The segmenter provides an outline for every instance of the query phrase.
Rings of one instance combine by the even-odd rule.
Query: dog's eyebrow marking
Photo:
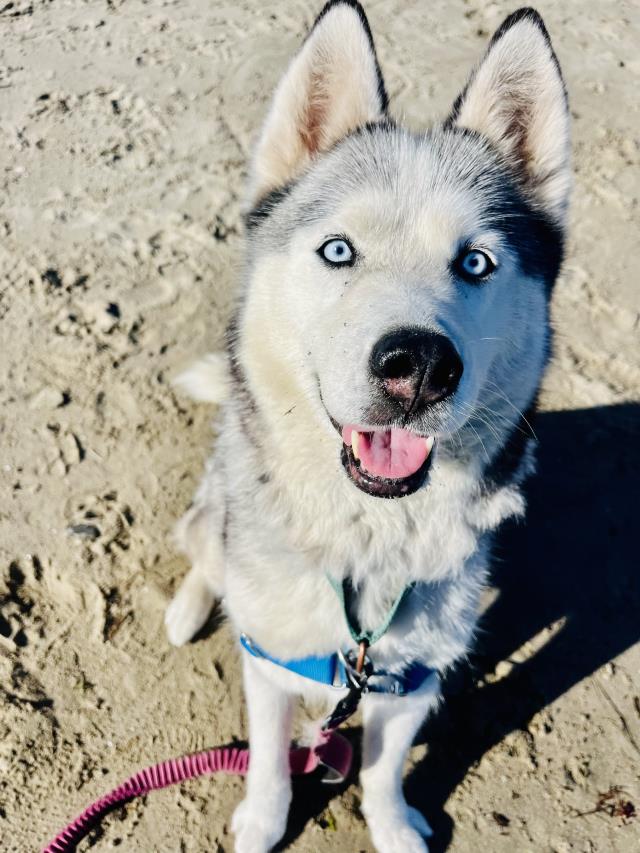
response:
[[[275,209],[283,200],[287,198],[293,188],[294,184],[293,182],[273,190],[263,197],[258,202],[249,212],[245,214],[244,221],[247,229],[251,230],[257,227],[270,217]]]
[[[489,204],[486,224],[503,234],[507,245],[515,251],[521,268],[525,275],[542,279],[549,293],[557,277],[564,254],[564,242],[561,228],[556,225],[541,212],[534,209],[525,198],[519,196],[515,191],[503,192],[502,197]]]

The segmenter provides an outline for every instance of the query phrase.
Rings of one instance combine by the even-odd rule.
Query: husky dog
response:
[[[396,678],[415,665],[432,674],[405,695],[371,691],[363,694],[362,807],[377,851],[425,851],[430,829],[424,817],[406,803],[402,790],[403,761],[418,729],[439,698],[439,675],[468,653],[478,616],[478,600],[487,576],[493,532],[505,518],[524,513],[521,483],[533,466],[533,443],[528,421],[549,352],[549,299],[561,262],[570,180],[569,112],[561,73],[544,24],[534,9],[522,9],[504,20],[443,125],[419,134],[394,124],[367,19],[356,0],[333,0],[325,6],[275,93],[256,151],[250,178],[246,270],[225,356],[212,356],[183,375],[182,385],[197,398],[221,402],[219,439],[193,504],[178,526],[178,541],[193,565],[165,616],[170,642],[181,646],[201,627],[216,599],[222,599],[232,625],[263,653],[242,653],[252,756],[245,797],[232,818],[237,853],[267,852],[284,836],[291,796],[288,753],[294,697],[321,698],[332,706],[348,691],[292,672],[283,662],[354,650],[348,621],[371,630],[388,621],[387,631],[366,651],[369,663]],[[335,592],[350,588],[346,603]]]

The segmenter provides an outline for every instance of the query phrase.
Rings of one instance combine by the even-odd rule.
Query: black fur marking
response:
[[[384,117],[376,121],[370,121],[360,126],[349,133],[345,138],[354,137],[367,133],[372,134],[378,132],[392,132],[398,129],[398,126],[393,118],[385,115]],[[337,144],[339,144],[344,140],[340,140]]]
[[[292,182],[271,191],[261,198],[257,203],[244,217],[244,222],[247,230],[251,230],[261,225],[264,221],[270,217],[276,207],[288,197],[294,187],[294,182]]]
[[[545,283],[547,292],[550,293],[560,270],[564,253],[564,236],[563,229],[552,221],[540,210],[535,208],[517,191],[508,192],[505,187],[504,196],[491,204],[487,214],[487,223],[504,234],[509,244],[517,253],[520,266],[525,275],[542,279]]]
[[[223,549],[226,549],[227,544],[228,540],[229,530],[230,515],[230,511],[228,503],[225,506],[222,529],[221,534],[221,538]]]
[[[536,412],[536,404],[535,399],[521,417],[518,423],[512,430],[502,448],[493,460],[488,464],[483,476],[483,492],[491,493],[512,482],[520,466],[527,447],[530,441],[536,438],[531,426]]]
[[[237,313],[231,320],[227,328],[226,335],[226,350],[228,355],[230,375],[234,389],[242,398],[247,407],[252,414],[258,410],[254,399],[248,387],[245,375],[237,357],[238,319]]]
[[[241,428],[256,449],[261,446],[258,425],[259,416],[257,404],[249,387],[243,369],[239,362],[237,355],[238,327],[239,317],[237,311],[229,323],[226,332],[226,347],[232,388],[239,403],[237,409]]]
[[[235,313],[230,320],[225,333],[225,347],[228,358],[231,377],[234,385],[244,387],[246,383],[243,371],[238,362],[237,357],[237,350],[238,330],[239,320],[238,313]]]
[[[311,35],[322,19],[335,7],[341,5],[347,6],[353,9],[358,16],[368,40],[374,60],[378,82],[378,94],[381,111],[386,113],[389,103],[388,95],[386,89],[382,73],[378,60],[373,37],[366,14],[361,4],[356,0],[329,0],[318,15],[309,34]]]

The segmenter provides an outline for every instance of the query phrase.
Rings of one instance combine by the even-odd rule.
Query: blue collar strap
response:
[[[283,660],[271,656],[243,633],[239,639],[244,649],[254,657],[267,660],[294,673],[319,683],[341,689],[351,687],[343,654],[335,653],[322,657],[313,656],[299,659]],[[407,695],[419,689],[436,671],[418,662],[413,662],[399,674],[393,674],[374,666],[373,670],[367,679],[367,690],[371,692],[386,693],[402,696]]]

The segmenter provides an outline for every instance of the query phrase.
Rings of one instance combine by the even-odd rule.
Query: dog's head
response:
[[[295,404],[302,397],[316,407],[319,418],[337,429],[336,449],[353,484],[372,495],[398,498],[422,486],[438,444],[453,453],[466,426],[480,419],[489,399],[507,396],[510,406],[524,408],[534,395],[546,357],[548,296],[561,261],[563,225],[570,183],[568,107],[562,79],[544,24],[532,9],[511,15],[498,30],[444,125],[420,135],[398,128],[387,115],[387,97],[366,16],[357,1],[332,0],[324,9],[277,90],[261,136],[253,166],[249,215],[251,281],[243,312],[243,361],[255,382]],[[493,419],[493,431],[505,433],[505,424]]]

